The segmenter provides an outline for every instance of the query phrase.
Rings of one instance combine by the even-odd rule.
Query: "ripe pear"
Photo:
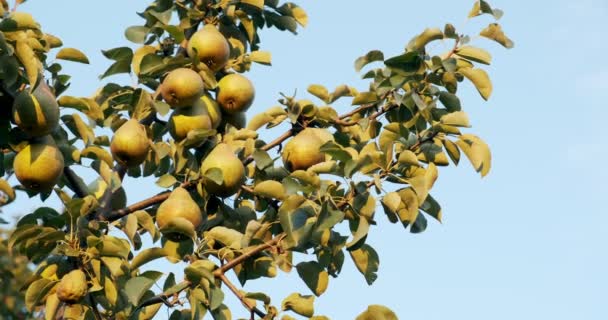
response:
[[[218,83],[218,87],[217,100],[223,112],[227,114],[233,114],[247,111],[252,104],[255,96],[255,88],[249,79],[239,74],[229,74],[222,78]]]
[[[220,129],[224,129],[227,123],[233,126],[238,129],[241,129],[247,126],[246,112],[239,112],[239,113],[223,115],[222,118],[222,122],[220,125]]]
[[[180,108],[175,110],[171,116],[168,123],[168,129],[170,134],[176,141],[180,141],[187,137],[189,131],[200,129],[212,129],[213,127],[211,116],[210,116],[204,103],[197,102],[191,107]]]
[[[81,299],[86,295],[88,290],[88,286],[85,273],[82,270],[76,269],[63,276],[56,289],[56,293],[59,300],[70,304],[78,302]]]
[[[35,140],[16,154],[13,163],[13,168],[18,181],[26,188],[33,191],[46,191],[51,189],[58,181],[62,174],[64,166],[64,159],[61,153],[50,136]]]
[[[180,218],[185,219],[192,224],[194,230],[198,229],[203,222],[203,216],[197,203],[193,200],[188,191],[183,188],[179,187],[172,191],[170,195],[158,208],[156,214],[156,221],[159,229],[161,229],[169,224],[174,219]]]
[[[204,84],[202,79],[198,73],[188,68],[179,68],[170,72],[164,79],[161,86],[161,94],[164,100],[172,107],[184,107],[193,105],[204,93]]]
[[[114,134],[112,140],[110,149],[115,160],[121,164],[128,167],[137,166],[141,164],[146,158],[150,147],[148,138],[144,126],[140,124],[137,120],[132,118],[123,124]]]
[[[325,154],[320,151],[320,147],[326,142],[322,139],[326,139],[330,138],[321,131],[311,128],[307,128],[299,133],[285,145],[285,147],[282,153],[282,159],[287,169],[291,171],[301,170],[305,170],[314,165],[322,162],[326,159]]]
[[[88,185],[88,188],[91,194],[94,195],[97,200],[103,200],[107,187],[108,189],[108,184],[101,178],[95,180]],[[127,206],[127,200],[125,190],[121,187],[115,191],[112,196],[111,201],[111,206],[112,210],[116,210],[121,209]]]
[[[58,125],[59,117],[60,113],[58,104],[55,96],[45,82],[41,81],[34,91],[30,94],[27,89],[18,94],[14,101],[13,108],[13,120],[17,126],[32,137],[38,137],[46,135],[53,131]]]
[[[210,193],[218,196],[225,197],[231,196],[237,192],[245,181],[245,167],[241,161],[233,152],[230,146],[224,143],[220,143],[206,156],[201,165],[201,174],[205,175],[207,171],[213,168],[217,168],[221,170],[223,175],[223,184],[219,185],[212,180],[207,178],[204,179],[205,185],[205,189]]]
[[[194,33],[190,39],[187,46],[187,52],[190,57],[198,56],[199,60],[207,65],[212,71],[216,72],[222,69],[227,63],[230,57],[230,47],[228,42],[225,38],[214,25],[208,24],[201,29]]]

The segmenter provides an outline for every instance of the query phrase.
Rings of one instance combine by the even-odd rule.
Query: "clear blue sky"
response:
[[[316,312],[337,319],[351,319],[369,304],[378,303],[389,306],[403,319],[505,319],[608,320],[606,301],[608,294],[608,217],[605,202],[608,192],[607,142],[602,133],[608,113],[605,103],[608,93],[608,68],[604,62],[608,46],[605,36],[608,18],[608,4],[605,0],[501,1],[490,2],[506,12],[501,22],[517,47],[508,51],[483,40],[479,41],[493,53],[494,63],[490,70],[495,89],[489,102],[483,102],[471,86],[461,88],[464,106],[471,118],[474,132],[484,138],[492,147],[494,163],[491,174],[482,180],[465,161],[458,167],[442,168],[434,193],[444,208],[444,224],[430,223],[428,230],[420,235],[409,234],[399,225],[392,225],[378,212],[379,226],[372,230],[369,240],[380,252],[379,280],[369,288],[348,258],[340,278],[330,280],[330,289],[316,301]],[[461,27],[473,1],[418,1],[390,0],[362,1],[333,0],[329,1],[298,1],[309,13],[310,25],[297,36],[276,32],[264,32],[262,48],[273,52],[273,67],[256,66],[250,76],[257,85],[257,99],[249,115],[275,105],[279,92],[291,93],[296,89],[303,95],[308,84],[321,83],[330,88],[346,83],[365,89],[352,67],[354,59],[372,49],[381,49],[388,55],[398,55],[409,39],[427,26],[442,26],[447,21]],[[73,78],[69,95],[90,95],[99,85],[97,78],[110,63],[100,55],[100,50],[125,45],[124,28],[141,22],[134,12],[143,10],[147,1],[104,1],[30,0],[22,8],[34,14],[46,31],[60,36],[66,46],[77,46],[90,57],[91,66],[64,63]],[[273,280],[248,283],[245,290],[268,290],[277,304],[292,291],[309,292],[293,272]],[[158,192],[148,182],[126,181],[130,202]],[[38,204],[23,198],[4,212],[13,216]],[[246,316],[231,297],[234,318]],[[130,84],[129,79],[116,77],[109,80]],[[346,101],[336,107],[340,110],[349,110]],[[163,265],[178,272],[182,267]],[[467,24],[465,30],[474,30],[475,24]]]

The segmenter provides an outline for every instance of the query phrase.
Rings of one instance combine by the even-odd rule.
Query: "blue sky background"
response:
[[[403,319],[577,319],[608,320],[606,298],[608,294],[608,216],[605,208],[608,153],[604,127],[608,114],[605,103],[608,93],[608,68],[604,62],[608,46],[605,35],[608,18],[608,2],[603,0],[559,1],[494,1],[490,3],[506,12],[500,23],[516,44],[513,50],[506,50],[488,41],[477,39],[473,42],[491,50],[494,60],[490,70],[495,90],[489,102],[484,102],[471,86],[462,86],[459,92],[474,127],[469,131],[479,135],[490,144],[493,154],[493,168],[489,176],[481,180],[465,160],[459,167],[442,168],[433,195],[443,204],[444,224],[432,223],[424,234],[411,235],[399,225],[392,225],[378,212],[379,226],[372,230],[368,239],[380,254],[379,279],[369,288],[348,257],[340,278],[330,280],[330,289],[316,301],[316,312],[337,319],[352,319],[368,305],[377,303],[389,306]],[[394,0],[359,1],[334,0],[330,1],[298,1],[309,13],[310,25],[297,36],[276,31],[263,33],[263,49],[273,52],[273,67],[255,66],[249,76],[256,83],[257,95],[251,115],[275,105],[279,92],[292,93],[296,88],[303,98],[308,84],[319,83],[331,88],[345,82],[364,90],[366,85],[353,70],[353,60],[372,49],[382,49],[388,57],[399,54],[409,39],[426,27],[441,27],[448,21],[473,33],[480,24],[465,19],[473,1],[457,0],[398,1]],[[100,50],[129,44],[123,36],[124,28],[141,22],[135,12],[145,9],[146,1],[107,1],[29,0],[21,9],[33,13],[46,31],[61,37],[66,46],[78,47],[90,57],[91,65],[64,63],[67,72],[73,76],[69,95],[89,96],[100,84],[97,78],[110,63],[101,56]],[[269,291],[276,305],[292,291],[308,292],[294,272],[269,281],[250,282],[244,289]],[[131,202],[159,192],[151,182],[129,179],[125,182]],[[40,205],[21,194],[21,199],[4,211],[3,215],[16,216]],[[236,319],[246,315],[228,292],[227,297]],[[183,266],[162,264],[156,266],[179,273]],[[346,99],[335,107],[344,112],[350,108]],[[113,77],[108,80],[129,84],[127,77]],[[436,45],[437,51],[449,47],[448,43]],[[482,18],[479,23],[486,24],[491,20]],[[163,320],[167,314],[160,312],[158,318]]]

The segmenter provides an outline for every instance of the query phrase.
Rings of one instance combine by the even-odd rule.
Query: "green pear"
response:
[[[58,104],[55,96],[45,82],[41,81],[34,91],[30,94],[27,89],[18,94],[14,101],[13,108],[13,121],[17,126],[32,137],[38,137],[46,135],[53,131],[58,125],[59,117],[60,113]]]
[[[224,143],[220,143],[206,156],[201,165],[201,174],[205,175],[207,171],[213,168],[217,168],[221,170],[223,175],[223,184],[220,185],[208,178],[204,178],[205,188],[211,194],[223,197],[227,197],[233,195],[238,191],[245,181],[245,168],[242,162],[234,153],[230,146]]]
[[[76,269],[63,276],[56,288],[56,293],[59,300],[70,304],[75,303],[82,299],[86,295],[88,290],[88,286],[85,273],[82,270]]]
[[[330,133],[322,129],[312,128],[306,128],[295,136],[295,137],[287,142],[282,152],[282,159],[287,169],[291,171],[300,170],[305,170],[314,165],[322,162],[326,160],[325,154],[320,151],[322,145],[333,138]]]
[[[13,169],[18,180],[23,186],[32,191],[46,191],[51,189],[59,180],[62,174],[64,166],[64,159],[61,153],[50,136],[37,139],[18,152],[13,161]]]
[[[156,213],[156,221],[159,229],[162,229],[175,219],[181,218],[186,220],[193,225],[194,230],[196,230],[203,224],[203,216],[199,206],[192,198],[186,189],[179,187],[172,191],[169,197],[163,202],[159,206]]]
[[[206,105],[197,101],[192,107],[187,107],[176,109],[171,116],[168,123],[168,130],[172,137],[177,141],[185,139],[190,131],[201,129],[212,129],[213,127],[211,116],[207,110]]]
[[[150,146],[145,128],[137,120],[132,118],[123,124],[114,134],[110,148],[114,159],[122,165],[129,167],[138,166],[146,159]]]
[[[212,71],[216,72],[222,69],[227,63],[230,57],[230,47],[228,42],[225,37],[221,34],[215,26],[211,24],[208,24],[193,34],[188,42],[187,49],[188,54],[191,58],[197,56],[199,60],[207,65]]]
[[[163,80],[160,91],[163,98],[171,107],[184,107],[193,105],[204,93],[204,83],[200,75],[196,72],[187,68],[179,68],[170,72]]]
[[[218,83],[218,87],[217,100],[223,112],[227,114],[233,114],[247,111],[254,101],[255,95],[255,89],[251,81],[247,78],[239,74],[229,74],[222,78]]]

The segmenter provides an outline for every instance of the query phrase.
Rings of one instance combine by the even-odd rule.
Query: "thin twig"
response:
[[[218,276],[215,276],[226,285],[241,302],[250,312],[254,313],[260,317],[263,318],[267,315],[266,314],[260,310],[254,305],[250,304],[245,298],[245,297],[236,287],[225,275],[226,274],[222,274]]]

